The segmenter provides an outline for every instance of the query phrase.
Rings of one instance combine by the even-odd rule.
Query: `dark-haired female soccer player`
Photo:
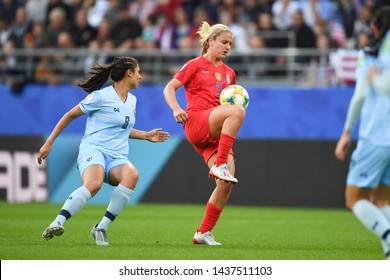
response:
[[[65,114],[59,121],[44,145],[40,149],[37,159],[39,164],[48,156],[52,148],[53,143],[59,134],[75,119],[87,113],[87,120],[85,132],[80,144],[77,164],[82,180],[82,185],[71,193],[61,209],[58,215],[44,231],[42,235],[46,240],[62,235],[64,231],[64,223],[83,208],[89,199],[97,193],[105,182],[116,187],[112,193],[108,207],[101,221],[92,228],[91,233],[95,240],[97,245],[104,246],[109,245],[106,233],[107,229],[127,204],[132,195],[139,177],[138,170],[128,159],[128,139],[133,138],[147,140],[153,142],[163,142],[169,138],[169,133],[161,131],[160,127],[147,132],[134,129],[136,110],[136,97],[128,91],[137,88],[141,79],[139,64],[136,59],[131,57],[116,57],[112,64],[92,66],[91,77],[77,85],[88,93],[87,97]],[[114,81],[113,85],[102,88],[109,77]]]
[[[376,39],[372,46],[360,52],[359,63],[357,71],[357,81],[354,93],[349,106],[348,113],[343,133],[336,146],[335,155],[340,160],[344,160],[350,141],[350,133],[360,115],[360,121],[359,137],[356,150],[352,154],[347,180],[346,195],[346,206],[357,218],[363,225],[381,240],[385,258],[390,259],[390,135],[390,25],[390,7],[381,7],[375,15],[372,28]]]

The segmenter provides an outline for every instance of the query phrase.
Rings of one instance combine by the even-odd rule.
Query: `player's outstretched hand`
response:
[[[52,146],[48,144],[44,144],[40,149],[37,158],[38,163],[41,164],[44,159],[48,156],[52,148]]]
[[[153,142],[165,142],[170,136],[171,135],[167,132],[162,131],[162,128],[157,128],[147,132],[146,135],[148,141]]]

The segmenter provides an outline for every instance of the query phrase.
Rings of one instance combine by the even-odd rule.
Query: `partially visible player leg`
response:
[[[110,184],[117,185],[111,196],[110,201],[102,220],[91,229],[91,234],[94,238],[97,245],[104,246],[109,245],[106,232],[111,224],[126,206],[131,198],[133,194],[135,186],[138,180],[138,171],[130,162],[125,164],[119,165],[112,168],[109,173],[109,178]]]
[[[85,169],[82,176],[83,181],[83,185],[71,193],[66,201],[62,207],[60,212],[53,222],[45,229],[42,235],[46,240],[49,240],[55,236],[59,236],[63,234],[64,230],[63,226],[65,222],[81,210],[90,198],[97,193],[100,188],[101,188],[104,176],[104,168],[100,165],[94,164]]]
[[[210,233],[217,223],[224,208],[230,196],[232,189],[232,184],[221,180],[216,180],[216,186],[207,204],[205,213],[202,221],[193,238],[193,243],[196,244],[217,245],[221,245],[220,243],[215,241],[214,236]],[[216,157],[216,153],[209,159],[209,165],[212,165]],[[234,174],[235,167],[233,162],[231,169],[232,174]],[[233,161],[233,157],[230,153],[229,160]]]
[[[370,190],[355,187],[355,186],[347,185],[347,206],[363,225],[370,231],[390,246],[390,223],[384,214],[369,200],[370,194]]]
[[[390,223],[390,204],[389,206],[390,200],[390,187],[382,184],[375,190],[372,200],[378,208],[384,215]],[[386,259],[390,260],[390,246],[383,240],[381,240],[382,246],[384,253]]]
[[[214,164],[210,168],[209,174],[211,177],[220,179],[229,182],[236,183],[239,181],[230,173],[229,169],[228,156],[234,144],[237,135],[245,118],[246,113],[245,109],[239,106],[225,105],[221,105],[212,110],[209,116],[210,137],[214,139],[219,138],[219,142],[217,154]]]
[[[42,235],[46,240],[49,240],[55,236],[60,236],[65,231],[63,226],[65,222],[79,211],[81,210],[88,200],[92,197],[90,193],[87,188],[83,185],[70,194],[68,198],[61,209],[58,215],[55,219],[44,231]]]

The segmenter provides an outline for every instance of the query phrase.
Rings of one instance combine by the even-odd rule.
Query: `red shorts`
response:
[[[202,156],[206,164],[207,164],[210,158],[213,154],[217,152],[219,143],[219,138],[213,139],[210,137],[209,122],[209,116],[211,112],[214,108],[211,109],[195,112],[190,113],[187,121],[184,126],[184,131],[186,136],[188,140],[193,146],[198,154]],[[232,149],[228,152],[233,155],[233,151]]]

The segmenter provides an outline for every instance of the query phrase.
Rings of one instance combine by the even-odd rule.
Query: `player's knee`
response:
[[[231,106],[234,108],[233,115],[242,123],[244,120],[246,115],[246,111],[243,107],[239,106]]]
[[[129,186],[130,189],[134,189],[137,183],[139,178],[139,174],[138,170],[135,169],[128,173],[123,183],[124,185]]]
[[[99,180],[91,180],[91,181],[84,183],[85,187],[88,189],[92,196],[93,196],[100,190],[102,186],[102,182]]]

